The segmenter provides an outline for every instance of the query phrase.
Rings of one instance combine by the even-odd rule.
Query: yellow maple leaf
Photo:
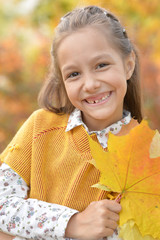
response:
[[[121,227],[120,233],[119,236],[121,238],[123,238],[123,240],[158,240],[156,237],[156,239],[151,236],[152,235],[147,235],[143,237],[140,232],[137,226],[134,221],[135,220],[130,220],[122,226]]]
[[[156,129],[156,132],[152,140],[150,148],[150,156],[151,158],[160,157],[160,134]]]
[[[122,194],[121,204],[122,206],[122,210],[120,216],[119,226],[122,226],[130,220],[134,220],[142,236],[149,235],[155,238],[160,238],[160,157],[150,158],[149,153],[151,143],[156,131],[151,130],[148,125],[147,121],[143,120],[139,125],[135,127],[127,134],[123,136],[116,136],[110,133],[108,141],[108,151],[104,151],[100,145],[89,137],[90,146],[92,155],[96,162],[95,166],[99,169],[101,174],[99,184],[103,185],[112,191]]]

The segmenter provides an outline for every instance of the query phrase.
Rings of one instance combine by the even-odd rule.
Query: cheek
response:
[[[123,81],[119,87],[119,95],[122,100],[124,100],[125,94],[126,96],[127,88],[127,83],[125,80],[124,83]]]
[[[116,92],[120,98],[124,98],[126,94],[127,90],[127,81],[124,75],[123,74],[119,74],[119,76],[117,73],[116,77],[113,78],[113,74],[110,79],[111,79],[111,84],[113,88]]]
[[[127,81],[124,76],[125,75],[118,74],[114,75],[116,74],[111,73],[110,74],[109,73],[107,77],[106,80],[107,78],[107,83],[111,86],[112,86],[113,89],[117,91],[122,91],[122,92],[126,91],[127,87]]]
[[[74,104],[73,101],[75,101],[77,94],[75,86],[72,86],[74,85],[69,83],[67,84],[66,82],[65,86],[66,92],[68,97],[72,104]]]

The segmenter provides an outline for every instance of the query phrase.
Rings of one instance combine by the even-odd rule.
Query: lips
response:
[[[110,97],[111,93],[111,91],[106,93],[100,94],[94,97],[86,98],[85,101],[89,104],[95,104],[99,103],[104,102]]]

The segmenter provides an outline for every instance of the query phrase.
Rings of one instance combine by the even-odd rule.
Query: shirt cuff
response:
[[[76,213],[78,213],[78,211],[73,209],[66,209],[61,215],[58,219],[57,224],[55,227],[55,234],[58,238],[60,240],[66,239],[64,237],[66,228],[69,221],[72,216]]]

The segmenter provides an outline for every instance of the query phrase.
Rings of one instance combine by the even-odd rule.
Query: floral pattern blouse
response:
[[[69,220],[78,211],[64,206],[50,203],[34,199],[28,198],[27,200],[27,195],[29,188],[24,180],[14,171],[10,168],[7,164],[3,163],[0,168],[0,231],[16,236],[13,240],[25,240],[29,239],[42,240],[49,240],[54,239],[61,240],[68,239],[64,237],[66,227]],[[114,134],[119,132],[123,124],[127,124],[131,121],[131,116],[129,112],[124,110],[123,115],[123,119],[101,131],[95,131],[95,132],[100,143],[104,149],[107,145],[107,137],[109,130]],[[70,116],[68,122],[67,126],[66,131],[69,131],[74,128],[82,124],[86,130],[90,134],[94,132],[89,132],[87,127],[83,122],[81,116],[81,112],[77,109],[75,109]],[[116,233],[114,233],[113,236],[108,237],[107,240],[117,240],[119,239]]]

